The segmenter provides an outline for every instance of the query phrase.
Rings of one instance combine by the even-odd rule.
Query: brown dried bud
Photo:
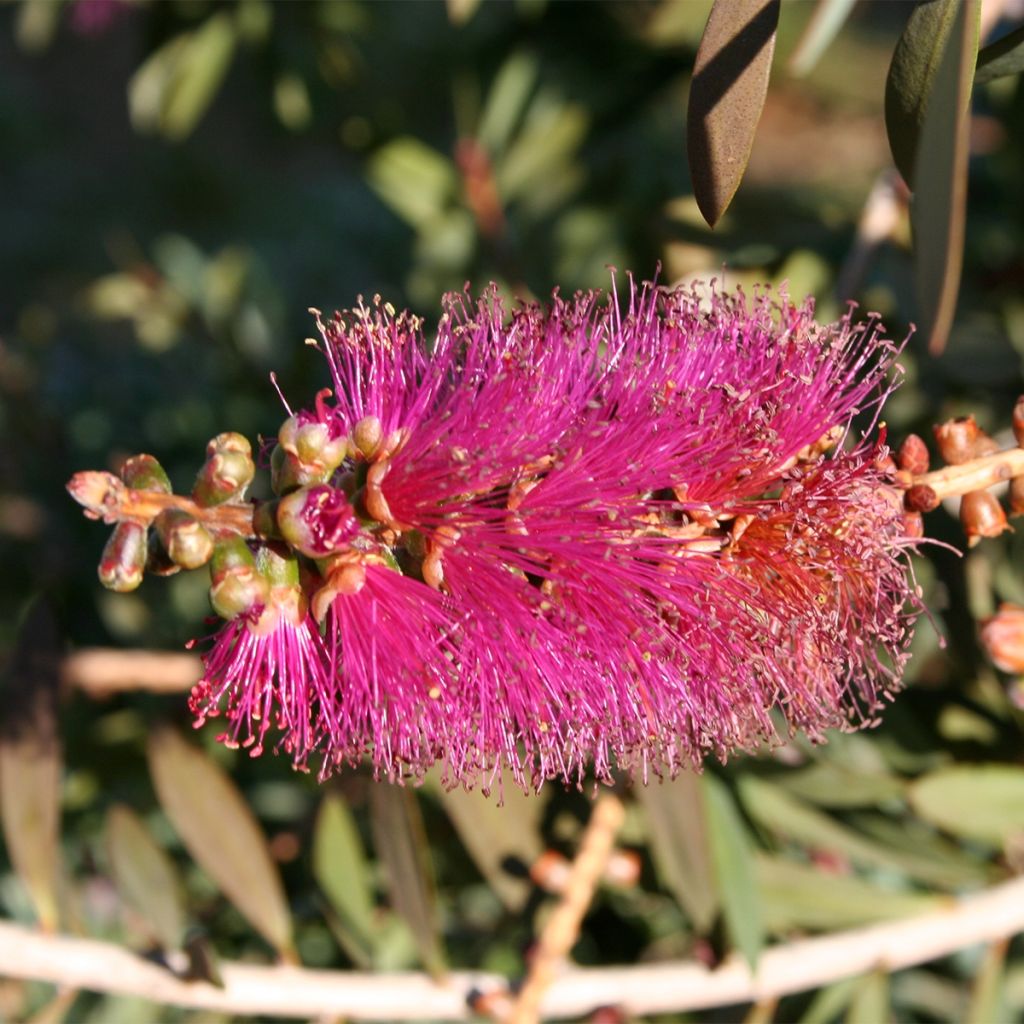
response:
[[[153,491],[168,494],[172,494],[172,488],[168,475],[156,458],[147,454],[138,454],[127,459],[122,466],[120,472],[121,478],[131,489]]]
[[[1024,673],[1024,607],[1004,602],[1000,607],[996,615],[983,622],[980,633],[980,639],[990,659],[997,668],[1009,673]]]
[[[192,492],[193,500],[205,507],[211,507],[242,496],[255,474],[250,442],[242,435],[234,432],[226,432],[212,439],[207,446],[207,459],[197,476]]]
[[[928,471],[930,463],[930,456],[926,445],[922,438],[915,434],[909,434],[901,444],[897,453],[897,463],[900,469],[915,475],[921,475]]]
[[[952,465],[964,463],[974,457],[975,446],[981,434],[973,414],[948,421],[934,428],[935,439],[941,456],[947,463]]]
[[[180,509],[168,508],[159,513],[154,520],[154,528],[171,561],[185,569],[194,569],[206,564],[211,559],[214,549],[214,540],[210,533],[195,517]]]
[[[117,592],[128,592],[137,588],[142,582],[147,554],[147,530],[137,522],[125,521],[116,525],[104,549],[98,568],[98,576],[104,587]]]
[[[1010,482],[1008,496],[1011,516],[1016,516],[1024,514],[1024,476],[1016,476]]]
[[[1020,396],[1015,404],[1012,416],[1012,427],[1018,446],[1024,447],[1024,396]]]
[[[960,521],[968,539],[968,546],[973,547],[984,537],[996,537],[1010,528],[1001,505],[994,495],[984,490],[978,490],[964,495],[961,500],[960,511]]]
[[[921,512],[928,512],[939,506],[939,499],[934,489],[926,484],[912,486],[906,493],[905,502],[906,506],[910,511]]]

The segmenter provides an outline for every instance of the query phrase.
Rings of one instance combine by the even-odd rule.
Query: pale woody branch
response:
[[[628,1014],[667,1013],[764,1000],[811,989],[878,968],[893,971],[934,960],[970,946],[999,940],[1024,931],[1024,878],[1017,878],[960,900],[951,900],[949,908],[909,919],[777,946],[764,952],[755,978],[743,961],[734,958],[714,971],[691,962],[600,968],[568,968],[548,987],[541,1004],[542,1018],[579,1017],[600,1006],[619,1006]],[[21,925],[0,921],[0,975],[38,980],[85,990],[133,995],[159,1003],[238,1014],[303,1018],[330,1016],[367,1020],[404,1019],[465,1020],[473,1016],[466,999],[471,992],[505,990],[506,980],[492,975],[453,973],[440,986],[421,974],[373,974],[308,970],[292,967],[221,963],[224,989],[201,982],[181,982],[166,969],[108,942],[43,934]]]

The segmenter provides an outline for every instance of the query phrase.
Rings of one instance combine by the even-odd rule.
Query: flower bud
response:
[[[300,488],[280,500],[277,513],[278,526],[284,539],[296,550],[312,558],[324,558],[345,548],[359,531],[359,525],[351,506],[341,490],[321,483],[316,486]]]
[[[942,458],[950,465],[961,464],[974,458],[990,454],[998,450],[998,444],[978,427],[973,414],[948,421],[934,428],[935,438]]]
[[[964,495],[961,500],[960,511],[960,521],[968,539],[968,546],[973,547],[984,537],[995,537],[1010,528],[1005,514],[998,500],[989,491],[979,490]]]
[[[255,470],[250,443],[243,435],[228,431],[212,439],[207,446],[207,459],[197,476],[192,493],[193,499],[203,507],[214,506],[235,498],[240,498],[254,477]]]
[[[922,484],[909,487],[906,493],[905,502],[908,509],[917,512],[928,512],[938,507],[940,500],[932,487]]]
[[[1003,602],[996,615],[984,621],[980,633],[980,638],[988,656],[995,666],[1008,673],[1024,673],[1024,607]]]
[[[924,538],[924,527],[922,513],[911,511],[903,513],[903,532],[905,537],[912,540],[918,540]]]
[[[174,575],[181,571],[181,566],[175,563],[170,557],[159,537],[154,531],[150,531],[148,536],[147,551],[147,556],[145,568],[146,573],[161,577],[165,577]]]
[[[272,455],[272,485],[276,493],[283,494],[295,488],[326,482],[346,457],[349,443],[337,423],[322,404],[322,393],[317,396],[318,416],[303,412],[288,418],[282,425],[278,434],[278,444]]]
[[[180,509],[168,508],[158,514],[153,524],[159,538],[172,562],[186,569],[195,569],[207,563],[213,555],[214,541],[208,530],[194,517]]]
[[[909,434],[902,443],[897,453],[897,463],[900,469],[905,470],[913,475],[920,475],[928,472],[930,461],[930,456],[926,445],[922,438],[915,434]]]
[[[383,437],[383,428],[379,418],[373,415],[364,417],[353,426],[351,433],[352,442],[357,450],[368,459],[374,455]]]
[[[127,459],[122,466],[120,472],[121,478],[131,489],[153,491],[168,494],[173,493],[172,487],[168,475],[156,458],[147,454],[138,454]]]
[[[127,496],[127,489],[122,481],[111,473],[100,471],[84,471],[75,474],[67,484],[67,489],[72,498],[84,507],[89,518],[100,519],[111,524],[117,521],[117,516]]]
[[[117,592],[128,592],[137,588],[142,582],[147,554],[146,528],[134,521],[123,521],[116,525],[104,549],[98,568],[98,576],[104,587]]]
[[[323,584],[312,597],[311,608],[314,616],[318,623],[323,622],[331,605],[338,596],[358,594],[366,583],[366,570],[363,564],[357,562],[341,563],[330,569]]]
[[[255,558],[243,539],[234,537],[217,543],[210,563],[212,584],[210,590],[210,602],[215,612],[224,619],[231,620],[243,615],[256,616],[269,604],[270,586],[266,579],[257,571]]]
[[[1024,514],[1024,475],[1012,478],[1009,485],[1008,497],[1011,515],[1016,516]]]

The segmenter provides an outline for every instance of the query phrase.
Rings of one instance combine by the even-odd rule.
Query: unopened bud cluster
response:
[[[980,427],[972,415],[950,420],[934,428],[936,448],[946,464],[945,469],[929,473],[929,453],[924,441],[916,435],[909,435],[897,452],[896,461],[900,480],[906,491],[907,520],[919,522],[921,513],[935,509],[944,497],[961,495],[959,517],[970,547],[984,538],[996,537],[1010,529],[1006,510],[989,488],[998,483],[1008,483],[1009,516],[1024,515],[1024,395],[1017,402],[1013,412],[1013,430],[1018,447],[1001,450],[999,444]]]

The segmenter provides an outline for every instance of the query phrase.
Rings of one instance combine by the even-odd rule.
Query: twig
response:
[[[948,908],[904,920],[776,946],[762,955],[756,977],[741,958],[733,958],[713,971],[692,961],[605,968],[568,968],[553,980],[539,1007],[544,1019],[578,1017],[600,1006],[614,1005],[633,1015],[676,1012],[761,1001],[815,988],[878,968],[893,971],[934,960],[970,946],[995,941],[1024,931],[1024,878],[1017,878],[960,900],[951,900]],[[437,984],[424,974],[370,974],[221,962],[222,987],[180,980],[167,969],[111,943],[66,936],[41,934],[26,926],[0,921],[0,976],[43,981],[82,989],[138,996],[158,1003],[247,1015],[305,1018],[334,1015],[364,1020],[403,1019],[465,1020],[473,1017],[467,1001],[471,992],[504,989],[504,978],[461,972],[449,975],[445,984]]]
[[[914,477],[908,492],[909,497],[919,496],[918,511],[928,511],[936,506],[945,498],[984,489],[1017,476],[1024,474],[1024,448],[1014,447],[959,464],[947,466],[941,469]]]
[[[189,691],[201,678],[202,666],[200,658],[193,654],[123,649],[91,648],[77,651],[64,659],[61,665],[62,682],[67,686],[73,686],[93,697],[106,697],[116,692],[129,691],[143,691],[165,693]]]
[[[528,974],[509,1017],[510,1024],[534,1024],[538,1019],[541,1002],[578,937],[581,923],[613,849],[616,835],[624,820],[625,812],[622,802],[613,793],[605,792],[598,799],[593,809],[577,855],[573,862],[567,883],[558,905],[546,923],[538,940]]]

